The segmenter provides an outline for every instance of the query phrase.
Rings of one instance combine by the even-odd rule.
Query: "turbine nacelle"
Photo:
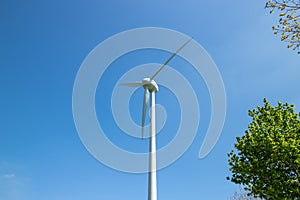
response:
[[[142,82],[143,87],[146,89],[150,92],[158,92],[159,88],[158,90],[158,86],[157,83],[153,80],[152,80],[149,78],[144,78]]]

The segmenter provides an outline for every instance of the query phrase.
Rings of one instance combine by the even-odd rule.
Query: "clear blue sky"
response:
[[[224,81],[227,97],[227,117],[221,137],[212,152],[203,160],[198,160],[198,152],[203,140],[205,130],[200,130],[195,140],[189,149],[177,162],[158,172],[158,192],[160,200],[167,199],[179,200],[184,199],[194,200],[199,199],[227,199],[239,188],[225,179],[229,174],[226,153],[232,149],[236,136],[242,135],[249,121],[247,110],[261,104],[264,97],[268,98],[273,105],[278,100],[296,104],[296,110],[299,111],[300,100],[299,87],[299,56],[273,35],[271,28],[277,17],[269,14],[264,8],[265,1],[201,1],[197,0],[177,1],[115,1],[56,1],[22,1],[12,0],[0,2],[0,96],[0,199],[7,200],[133,200],[147,199],[147,174],[129,174],[115,171],[100,163],[89,154],[79,139],[72,117],[72,90],[76,74],[83,60],[92,49],[102,41],[115,34],[133,28],[151,26],[170,28],[191,36],[207,50],[218,66]],[[201,122],[204,129],[208,127],[210,112],[204,107],[210,101],[208,92],[204,91],[201,102]],[[121,140],[116,143],[126,146]],[[143,93],[136,92],[136,97]]]

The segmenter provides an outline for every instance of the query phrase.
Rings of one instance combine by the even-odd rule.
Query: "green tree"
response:
[[[237,184],[242,184],[252,196],[267,199],[300,199],[300,120],[298,114],[294,112],[294,106],[287,103],[283,104],[279,101],[277,106],[271,106],[265,98],[263,107],[258,106],[257,109],[249,110],[249,116],[253,119],[242,137],[237,137],[237,141],[234,145],[236,149],[228,153],[230,170],[233,176],[227,178]]]
[[[299,23],[300,11],[300,0],[270,0],[266,3],[265,7],[270,10],[270,14],[274,13],[274,11],[278,10],[279,12],[279,21],[278,25],[273,26],[274,34],[279,34],[281,35],[281,39],[282,41],[286,41],[288,43],[287,47],[298,51],[298,54],[300,54],[300,27]]]

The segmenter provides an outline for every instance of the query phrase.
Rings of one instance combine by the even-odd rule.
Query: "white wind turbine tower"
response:
[[[193,38],[191,38],[180,47],[176,52],[172,54],[160,68],[149,78],[144,78],[141,82],[137,82],[120,84],[121,86],[138,87],[143,86],[144,90],[144,94],[142,114],[142,139],[144,136],[144,128],[146,112],[147,107],[149,99],[149,92],[151,97],[150,102],[150,132],[149,155],[149,161],[148,184],[148,200],[157,200],[157,190],[156,167],[156,131],[155,108],[155,93],[158,92],[158,86],[154,79],[165,66],[174,58],[176,54],[188,44]]]

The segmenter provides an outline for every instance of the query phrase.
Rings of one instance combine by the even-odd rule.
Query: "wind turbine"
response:
[[[144,129],[146,112],[149,99],[149,92],[150,94],[150,132],[149,155],[149,161],[148,184],[148,200],[157,200],[157,190],[156,167],[156,131],[155,108],[155,94],[159,89],[157,83],[153,80],[167,64],[175,57],[177,53],[185,47],[193,38],[191,38],[187,41],[171,55],[159,69],[149,78],[145,78],[140,82],[136,82],[119,84],[122,86],[137,87],[143,86],[144,90],[144,94],[142,114],[142,139],[144,136]]]

